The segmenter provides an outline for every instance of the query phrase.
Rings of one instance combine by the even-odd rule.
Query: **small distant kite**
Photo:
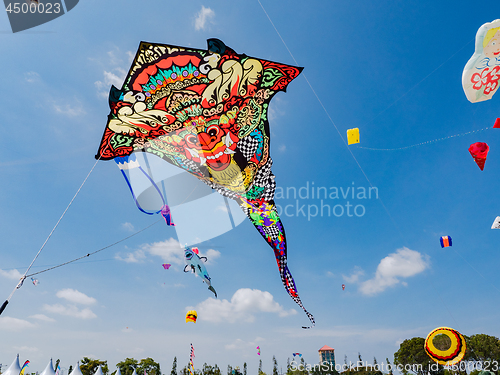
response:
[[[452,240],[451,236],[444,236],[440,238],[441,248],[452,246]]]
[[[163,268],[166,270],[168,270],[171,266],[171,264],[162,264]]]
[[[258,350],[257,354],[260,355],[261,355],[260,347],[258,346],[255,348]]]
[[[185,319],[186,323],[189,322],[191,322],[196,323],[197,317],[197,312],[195,310],[191,310],[187,312],[186,315]]]
[[[466,343],[464,337],[457,331],[453,329],[445,327],[439,327],[429,333],[425,341],[424,348],[428,355],[437,363],[447,366],[455,364],[464,358],[466,350]],[[446,335],[451,341],[451,346],[446,350],[441,350],[435,347],[433,341],[435,337],[441,335]]]
[[[500,18],[490,23],[483,24],[479,29],[476,35],[475,52],[465,66],[462,77],[462,85],[468,100],[473,103],[491,99],[499,87],[500,71]]]
[[[301,357],[303,355],[300,353],[292,353],[294,357],[297,356]]]
[[[497,216],[492,225],[491,229],[500,229],[500,216]]]
[[[342,290],[345,290],[345,284],[342,284]]]
[[[359,128],[354,128],[352,129],[348,129],[347,132],[348,145],[355,144],[360,142]]]
[[[489,147],[486,143],[482,142],[477,142],[475,143],[470,145],[469,150],[470,153],[481,170],[483,170],[489,149]]]
[[[31,282],[32,280],[33,285],[35,285],[35,286],[39,284],[39,280],[37,279],[31,278]]]

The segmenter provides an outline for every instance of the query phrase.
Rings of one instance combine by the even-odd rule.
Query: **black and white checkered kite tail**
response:
[[[281,278],[286,290],[290,296],[303,310],[308,317],[312,324],[312,326],[306,327],[303,326],[302,328],[307,329],[311,328],[315,326],[315,320],[313,315],[306,310],[302,303],[297,290],[295,283],[286,263],[286,258],[281,257],[278,261],[279,269]]]

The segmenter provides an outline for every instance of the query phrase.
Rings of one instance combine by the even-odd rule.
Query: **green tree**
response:
[[[227,370],[227,375],[232,375],[232,366],[230,365],[228,365]]]
[[[172,366],[172,371],[171,369],[170,375],[177,375],[177,359],[175,355]]]
[[[134,368],[137,372],[138,362],[136,359],[132,358],[126,358],[126,359],[116,364],[116,367],[119,368],[122,375],[132,375]]]
[[[386,358],[386,360],[388,367],[389,371],[389,375],[393,375],[393,371],[392,366],[388,358]]]
[[[394,364],[402,368],[401,372],[406,375],[410,372],[416,375],[426,375],[430,372],[430,375],[444,375],[444,370],[443,366],[439,365],[430,358],[425,351],[424,347],[425,339],[418,337],[413,337],[415,338],[405,340],[400,344],[400,348],[394,355]]]
[[[94,375],[100,365],[102,369],[103,374],[106,375],[108,374],[109,370],[107,365],[107,361],[101,361],[96,359],[92,359],[87,357],[84,357],[81,362],[80,368],[83,375]]]
[[[72,365],[71,364],[68,370],[68,375],[70,375],[72,373],[73,369]]]
[[[159,363],[155,362],[153,359],[148,357],[149,358],[143,359],[141,360],[138,365],[136,371],[139,375],[143,375],[145,371],[148,375],[161,375],[160,367]]]
[[[60,363],[60,359],[57,359],[55,363],[54,369],[57,373],[57,368]]]
[[[273,356],[273,370],[272,374],[274,375],[278,375],[278,364],[276,359],[274,355]]]
[[[247,364],[248,363],[244,362],[243,369],[243,375],[247,375]]]
[[[497,337],[491,336],[484,334],[477,334],[470,337],[465,337],[467,346],[466,354],[464,359],[468,360],[483,361],[481,362],[491,361],[489,362],[496,361],[500,362],[500,341]]]
[[[258,375],[261,375],[263,373],[262,370],[262,361],[260,358],[259,362],[258,373]]]
[[[220,369],[217,365],[216,363],[214,366],[214,375],[221,375],[221,373]]]

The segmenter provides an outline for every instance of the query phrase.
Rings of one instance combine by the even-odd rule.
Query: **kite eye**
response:
[[[185,138],[187,142],[192,144],[195,145],[199,145],[199,143],[198,139],[195,135],[191,134],[189,136],[188,134]]]
[[[212,126],[208,128],[207,131],[206,131],[209,136],[213,138],[213,137],[217,137],[219,130],[217,126]]]

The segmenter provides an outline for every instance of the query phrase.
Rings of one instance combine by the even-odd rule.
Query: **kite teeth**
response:
[[[230,136],[225,134],[224,139],[225,137],[224,142],[227,147],[230,147],[234,142],[232,141]]]
[[[226,154],[235,154],[235,151],[232,150],[228,148],[226,148],[224,152]]]
[[[186,148],[190,153],[192,157],[197,158],[199,158],[199,154],[197,150],[195,149]]]
[[[205,165],[206,163],[206,161],[207,159],[203,157],[200,157],[200,163],[201,165]]]

